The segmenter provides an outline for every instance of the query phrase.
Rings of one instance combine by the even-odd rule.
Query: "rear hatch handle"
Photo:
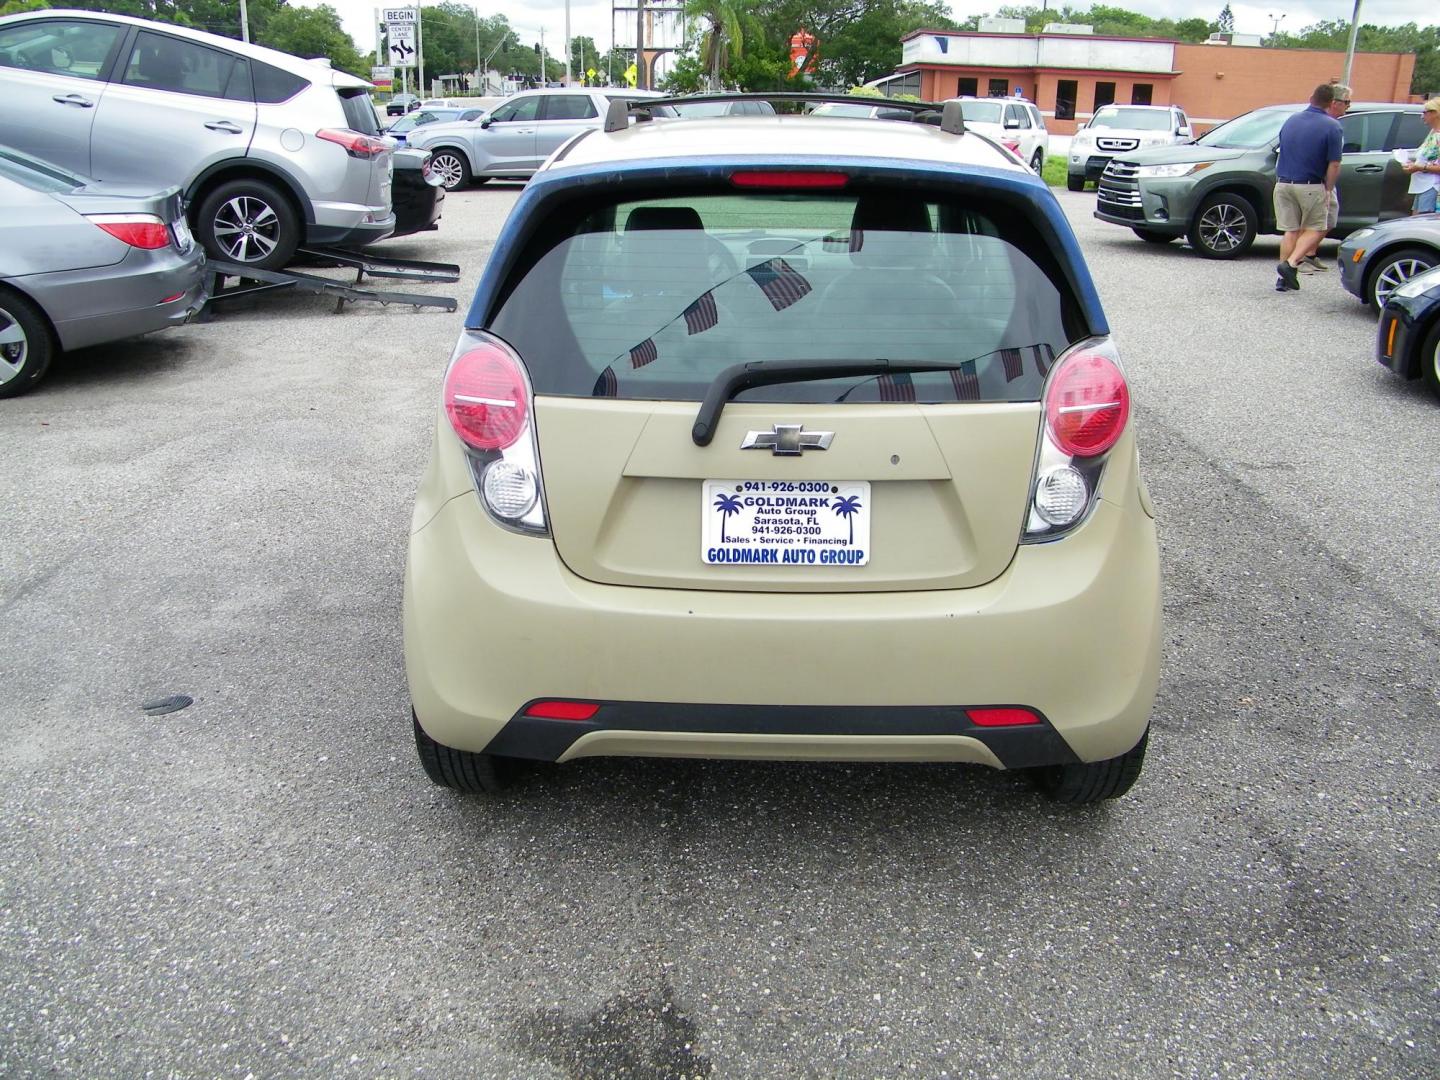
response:
[[[974,360],[949,362],[872,360],[845,360],[754,361],[728,366],[720,372],[708,387],[692,431],[692,439],[697,446],[706,446],[712,441],[724,404],[744,390],[760,386],[862,375],[877,375],[958,370]]]

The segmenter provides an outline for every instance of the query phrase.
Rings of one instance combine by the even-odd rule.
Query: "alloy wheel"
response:
[[[1221,202],[1207,209],[1201,217],[1198,230],[1203,243],[1213,251],[1226,252],[1234,250],[1244,242],[1248,230],[1245,217],[1239,208],[1229,203]]]
[[[0,306],[0,385],[6,384],[20,375],[29,354],[29,343],[23,327],[7,310]]]
[[[264,200],[251,196],[235,196],[224,203],[215,215],[213,230],[215,241],[230,259],[243,263],[259,262],[271,254],[277,246],[280,238],[281,221],[274,209]]]
[[[432,159],[431,166],[433,172],[438,175],[447,191],[454,191],[464,180],[464,170],[460,161],[453,154],[442,154]]]
[[[1403,258],[1387,266],[1377,277],[1375,283],[1375,304],[1377,308],[1383,308],[1392,292],[1416,275],[1431,269],[1431,265],[1417,258]]]

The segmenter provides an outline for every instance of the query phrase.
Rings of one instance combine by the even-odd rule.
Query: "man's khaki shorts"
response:
[[[1327,218],[1329,206],[1329,194],[1323,184],[1292,184],[1277,182],[1274,191],[1274,205],[1277,227],[1282,233],[1300,230],[1327,231]]]
[[[1326,225],[1326,233],[1334,230],[1338,224],[1339,216],[1339,210],[1338,191],[1332,190],[1329,194],[1327,210]]]

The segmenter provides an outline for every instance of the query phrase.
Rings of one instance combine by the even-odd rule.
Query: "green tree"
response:
[[[702,28],[698,47],[700,62],[707,75],[710,90],[717,91],[724,87],[724,75],[732,60],[740,59],[744,51],[744,0],[687,0],[684,10],[687,18],[698,21]]]
[[[368,73],[353,41],[343,28],[337,11],[327,4],[314,8],[282,8],[267,21],[263,34],[252,33],[252,41],[303,58],[328,58],[334,68],[368,78]]]

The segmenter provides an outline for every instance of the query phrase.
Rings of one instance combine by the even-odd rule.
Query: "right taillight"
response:
[[[485,334],[467,331],[461,338],[444,378],[443,405],[450,425],[464,445],[477,494],[490,517],[504,527],[543,535],[547,530],[538,450],[532,418],[532,394],[527,372],[517,354],[504,343]]]
[[[1045,423],[1031,485],[1031,499],[1022,541],[1033,542],[1055,539],[1081,524],[1094,506],[1106,457],[1123,435],[1130,415],[1129,390],[1114,347],[1109,338],[1095,338],[1082,343],[1063,355],[1051,371],[1044,392]]]
[[[371,136],[348,129],[322,129],[315,132],[316,138],[342,146],[352,158],[372,158],[382,153],[393,145],[388,139]]]

